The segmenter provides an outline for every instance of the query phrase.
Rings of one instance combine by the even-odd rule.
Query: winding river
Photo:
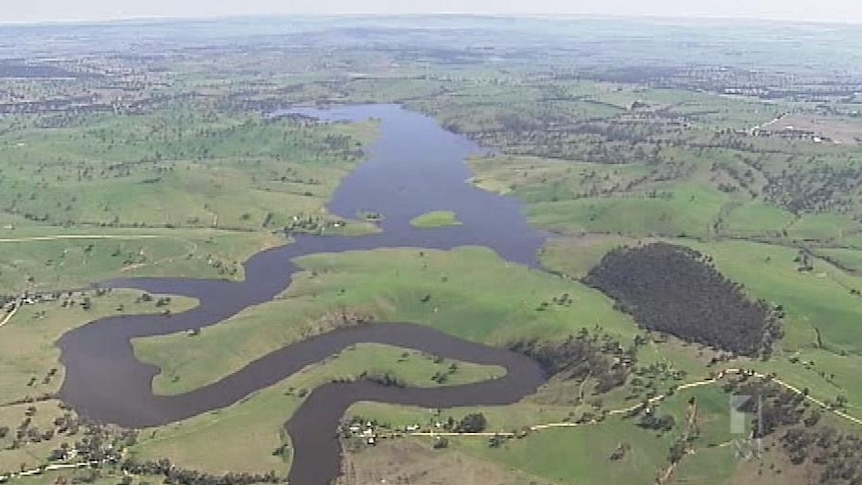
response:
[[[201,302],[197,308],[175,315],[122,315],[98,320],[66,333],[58,342],[67,374],[59,396],[81,414],[97,420],[135,428],[163,425],[234,404],[253,392],[276,383],[299,370],[358,342],[375,342],[416,349],[454,359],[505,366],[506,376],[474,384],[426,389],[385,387],[367,382],[325,385],[314,390],[286,425],[296,451],[288,480],[295,485],[326,485],[340,473],[340,447],[333,431],[349,405],[364,400],[441,408],[472,405],[500,405],[513,403],[534,391],[546,380],[538,364],[518,354],[459,339],[427,327],[406,323],[375,324],[340,330],[317,336],[266,355],[218,382],[181,395],[159,396],[152,394],[152,380],[159,369],[136,360],[130,341],[135,338],[169,334],[214,325],[253,305],[269,301],[287,288],[294,273],[301,270],[292,259],[309,254],[393,247],[448,249],[468,245],[487,246],[509,261],[537,268],[536,254],[546,237],[526,224],[517,201],[480,190],[466,182],[471,174],[463,160],[482,150],[468,139],[443,130],[433,119],[394,105],[362,105],[327,110],[303,109],[289,111],[329,121],[354,121],[375,118],[381,121],[381,135],[369,150],[368,159],[343,180],[329,204],[330,211],[344,218],[353,218],[361,209],[385,214],[381,233],[364,237],[297,236],[292,244],[260,252],[245,263],[245,281],[156,278],[121,279],[103,282],[102,287],[139,289],[153,293],[192,296]],[[433,210],[452,210],[464,225],[433,229],[414,229],[409,223],[411,218]]]

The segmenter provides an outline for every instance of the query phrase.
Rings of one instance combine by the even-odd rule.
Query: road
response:
[[[16,304],[12,310],[6,314],[2,321],[0,321],[0,327],[2,327],[8,323],[17,312],[20,307],[20,303],[16,303]]]
[[[10,473],[6,475],[0,475],[0,483],[13,478],[27,477],[41,474],[47,471],[53,471],[67,469],[74,469],[83,468],[98,464],[98,461],[87,461],[89,462],[84,462],[65,464],[54,464],[22,471],[15,473]]]
[[[128,240],[161,238],[166,236],[152,235],[57,235],[53,236],[40,236],[17,238],[0,238],[0,243],[8,243],[27,242],[44,241],[67,240],[82,240],[95,239],[99,240],[110,239],[124,239]]]
[[[677,391],[710,385],[718,382],[728,375],[747,375],[763,379],[769,379],[776,384],[790,391],[803,396],[809,401],[837,416],[862,426],[862,419],[857,418],[842,411],[830,408],[826,403],[811,396],[794,386],[775,377],[745,369],[729,368],[719,372],[717,378],[708,378],[680,385],[676,389]],[[412,436],[481,436],[489,437],[498,436],[510,437],[516,434],[509,432],[503,432],[495,433],[491,432],[471,433],[437,432],[413,432],[405,434]],[[594,424],[595,420],[586,423],[556,422],[533,425],[529,427],[529,431],[539,431],[548,429],[577,427],[586,424]],[[616,415],[630,413],[643,404],[639,403],[628,407],[608,411],[607,415]],[[654,404],[667,398],[667,394],[662,394],[649,399],[647,403]]]
[[[746,375],[763,379],[768,379],[790,391],[803,396],[809,401],[825,409],[842,418],[862,426],[862,421],[839,410],[832,409],[824,402],[808,395],[794,386],[774,377],[749,370],[734,368],[721,370],[715,378],[708,378],[684,384],[677,387],[677,391],[715,384],[728,375]],[[404,433],[394,433],[389,436],[439,437],[514,437],[517,433],[507,432],[482,432],[470,433],[448,432],[419,431]],[[82,468],[95,464],[97,462],[82,462],[70,464],[57,464],[40,467],[6,475],[0,475],[0,483],[10,479],[38,475],[47,471]],[[560,422],[539,424],[528,427],[530,431],[538,431],[559,428],[569,428],[598,423],[594,420],[582,423]],[[631,412],[643,404],[639,403],[632,406],[608,411],[608,415],[616,415]],[[664,399],[668,396],[664,394],[653,397],[647,401],[652,404]],[[661,483],[667,480],[673,470],[673,465],[664,471]],[[13,310],[0,325],[5,324],[11,317]]]

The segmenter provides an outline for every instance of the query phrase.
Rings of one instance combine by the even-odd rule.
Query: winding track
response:
[[[11,320],[17,312],[20,306],[20,303],[16,303],[12,310],[7,313],[4,317],[2,321],[0,321],[0,327],[2,327],[10,322]]]
[[[404,435],[418,437],[493,437],[498,436],[513,437],[516,433],[506,432],[427,432],[420,431],[404,433],[393,433],[392,438]],[[50,465],[45,467],[40,467],[0,476],[0,478],[7,479],[37,475],[47,471],[82,468],[91,466],[99,462],[88,461],[76,463]],[[847,419],[854,423],[862,425],[862,421],[839,410],[830,409],[822,402],[805,394],[797,388],[773,377],[772,380],[787,389],[798,394],[805,395],[806,399],[832,412],[840,417]],[[738,369],[724,369],[717,378],[708,378],[681,385],[676,389],[680,390],[699,387],[716,383],[725,376],[731,374],[744,374],[746,370]],[[539,431],[557,428],[572,428],[596,423],[596,420],[584,423],[558,422],[533,425],[529,427],[529,431]],[[631,412],[637,406],[612,410],[607,414],[614,415]],[[668,395],[658,395],[648,401],[654,403],[665,399]],[[769,376],[754,372],[753,376],[760,378],[768,378]],[[726,447],[732,445],[735,441],[729,441],[717,446]],[[664,477],[668,477],[674,468],[669,468]]]
[[[62,235],[40,236],[13,238],[0,238],[0,243],[13,243],[62,240],[135,240],[160,238],[165,238],[169,236],[149,235],[109,235],[98,234],[94,235]]]

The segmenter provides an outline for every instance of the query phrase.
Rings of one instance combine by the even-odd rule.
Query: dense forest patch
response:
[[[750,301],[742,291],[742,286],[723,277],[711,263],[711,258],[689,248],[663,243],[655,243],[633,248],[620,248],[607,253],[598,266],[592,269],[585,279],[586,283],[601,290],[617,301],[618,308],[632,315],[637,323],[647,329],[669,333],[687,341],[695,342],[747,356],[769,356],[772,342],[781,337],[780,309],[772,309],[765,301]]]

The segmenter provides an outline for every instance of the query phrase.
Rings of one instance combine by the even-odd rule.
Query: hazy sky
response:
[[[862,23],[862,3],[858,0],[1,0],[0,22],[25,22],[51,20],[94,20],[137,17],[201,17],[269,13],[293,14],[374,13],[423,13],[562,14],[697,17],[735,17],[849,22]]]

